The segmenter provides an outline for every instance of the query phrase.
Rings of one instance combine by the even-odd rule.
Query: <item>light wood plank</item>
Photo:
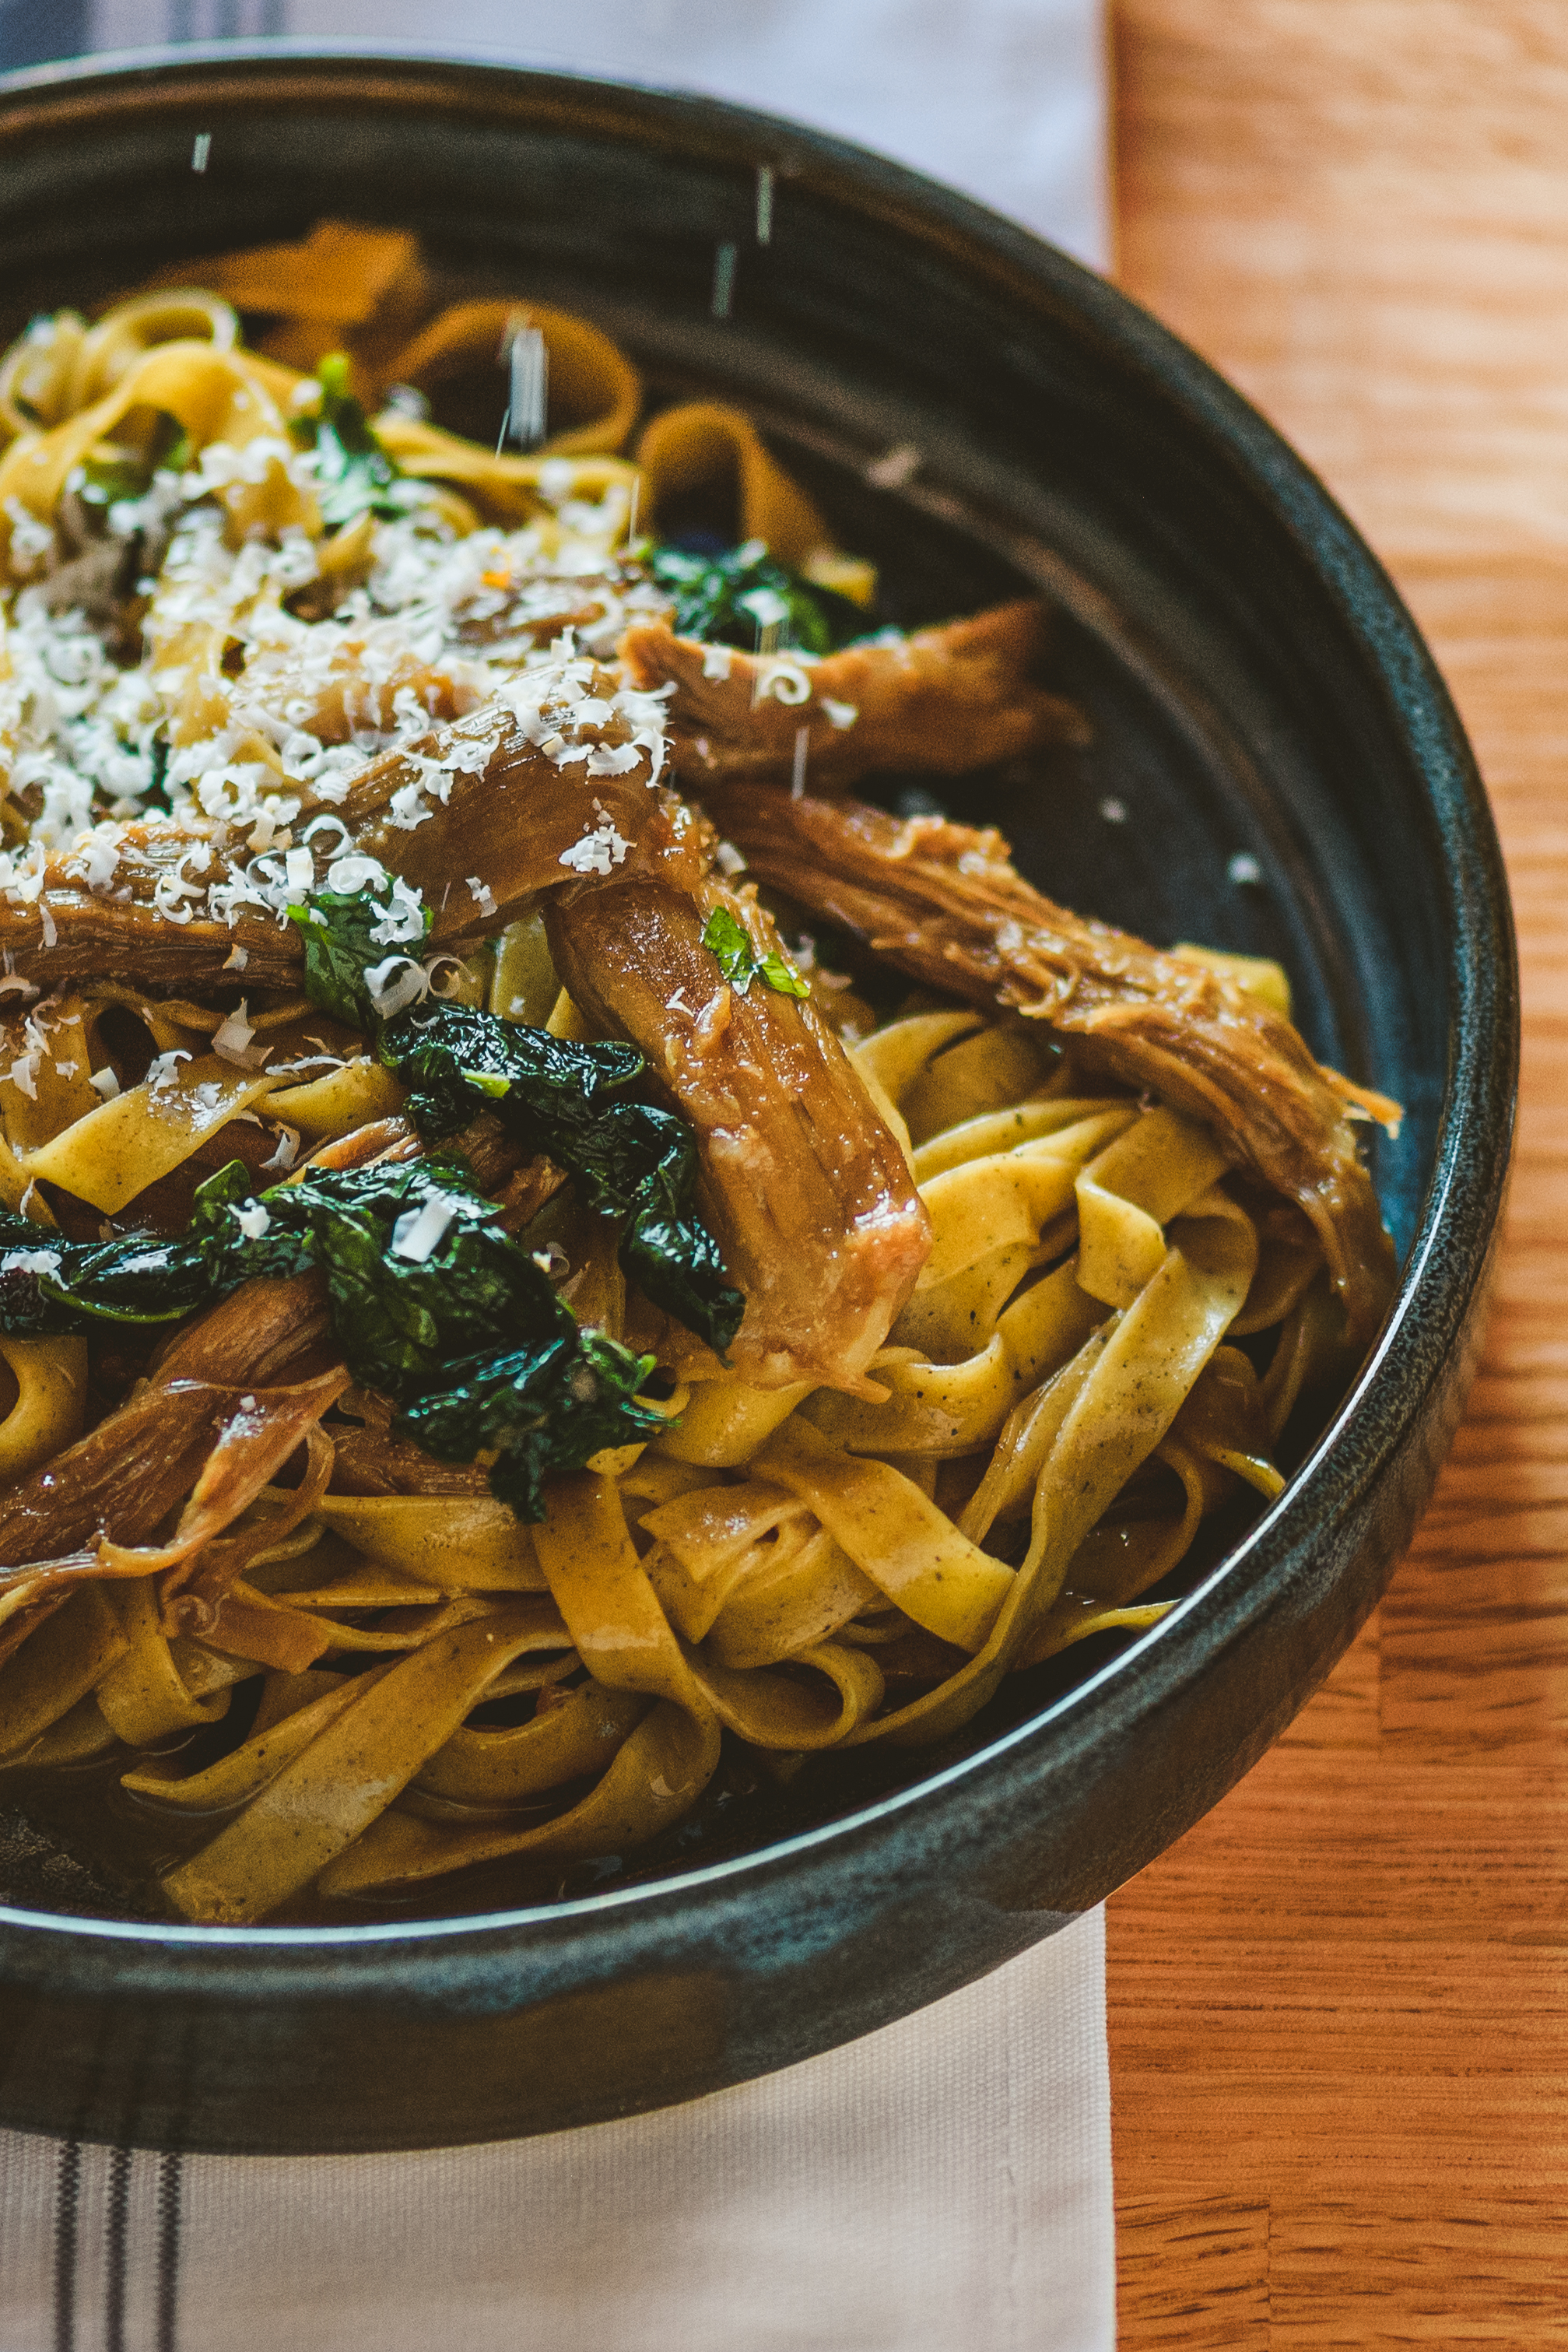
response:
[[[1245,2352],[1265,2352],[1269,2340],[1269,2210],[1265,2204],[1211,2199],[1183,2205],[1147,2203],[1124,2207],[1119,2214],[1120,2314],[1124,2336],[1136,2329],[1138,2343],[1153,2347],[1178,2347],[1195,2342],[1194,2328],[1202,2327],[1206,2345]],[[1173,2304],[1167,2285],[1173,2269],[1179,2269],[1184,2283],[1180,2300]]]
[[[1568,2333],[1568,10],[1552,0],[1122,0],[1115,9],[1123,281],[1228,372],[1317,464],[1394,569],[1443,663],[1487,775],[1515,890],[1527,1029],[1513,1192],[1483,1370],[1432,1509],[1375,1622],[1288,1735],[1218,1809],[1110,1906],[1109,1989],[1125,2347],[1558,2344]]]

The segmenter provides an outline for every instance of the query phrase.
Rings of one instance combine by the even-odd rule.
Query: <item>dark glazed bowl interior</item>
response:
[[[649,1871],[521,1910],[331,1929],[181,1930],[69,1915],[63,1866],[0,1916],[0,2119],[102,2139],[277,2151],[429,2145],[551,2129],[685,2097],[775,2068],[883,2023],[989,1969],[1103,1896],[1182,1832],[1248,1768],[1308,1696],[1374,1602],[1427,1496],[1466,1388],[1508,1158],[1517,1046],[1513,943],[1499,851],[1469,750],[1419,635],[1374,559],[1312,477],[1239,396],[1131,303],[1039,241],[901,170],[787,125],[704,101],[486,67],[288,49],[169,56],[126,69],[14,78],[0,121],[0,331],[7,340],[35,310],[99,300],[169,260],[299,236],[324,215],[417,230],[444,294],[521,290],[591,314],[633,353],[660,399],[709,390],[747,406],[829,509],[841,542],[880,561],[899,618],[937,618],[1033,583],[1061,612],[1056,672],[1094,718],[1095,743],[964,782],[946,797],[955,814],[1001,824],[1027,872],[1054,897],[1146,933],[1280,955],[1319,1056],[1403,1099],[1406,1123],[1375,1167],[1404,1267],[1399,1298],[1369,1362],[1285,1493],[1154,1632],[1019,1685],[953,1751],[896,1758],[899,1779],[846,1784],[671,1847]],[[901,488],[872,488],[866,466],[895,446],[920,453]],[[736,248],[732,314],[712,316],[716,247]],[[770,241],[756,240],[758,165],[776,173]],[[190,169],[193,137],[212,137],[206,173]]]

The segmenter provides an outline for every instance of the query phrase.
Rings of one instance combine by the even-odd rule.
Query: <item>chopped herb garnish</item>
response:
[[[389,905],[379,901],[373,889],[365,888],[354,893],[318,892],[305,904],[291,905],[287,911],[300,931],[304,941],[306,993],[319,1009],[365,1034],[373,1036],[379,1017],[364,975],[408,948],[385,945],[384,934],[389,926]],[[432,909],[423,908],[423,937],[434,921]],[[371,936],[378,927],[383,931],[383,942]]]
[[[810,994],[810,983],[777,950],[759,959],[747,932],[732,913],[722,906],[712,912],[703,935],[703,944],[715,954],[726,979],[737,994],[745,995],[758,976],[776,992],[803,999]]]
[[[199,1188],[192,1233],[218,1286],[227,1289],[256,1275],[289,1275],[315,1265],[326,1277],[335,1334],[356,1381],[390,1397],[400,1409],[402,1431],[440,1459],[465,1463],[498,1447],[491,1487],[527,1520],[544,1517],[541,1481],[553,1471],[579,1467],[601,1448],[643,1440],[664,1425],[664,1417],[637,1397],[654,1365],[599,1331],[581,1330],[528,1250],[497,1225],[495,1205],[450,1161],[428,1160],[313,1174],[260,1195],[267,1226],[252,1238],[234,1213],[250,1207],[248,1174],[237,1161]]]
[[[695,1136],[679,1116],[624,1094],[646,1066],[637,1048],[614,1043],[583,1044],[554,1038],[543,1029],[502,1021],[471,1008],[442,1003],[402,1014],[382,1032],[380,1055],[411,1090],[408,1109],[423,1137],[435,1140],[467,1124],[480,1108],[490,1109],[527,1150],[547,1155],[571,1176],[583,1204],[623,1223],[617,1253],[622,1269],[648,1298],[722,1353],[735,1335],[744,1310],[744,1297],[727,1284],[718,1244],[690,1209],[697,1169]]]
[[[11,1334],[47,1336],[83,1332],[103,1323],[152,1327],[179,1319],[207,1300],[209,1290],[201,1259],[183,1241],[136,1235],[109,1242],[77,1243],[8,1211],[0,1211],[0,1328]]]
[[[406,477],[373,431],[358,399],[350,392],[350,365],[344,353],[325,356],[317,369],[321,394],[316,413],[294,418],[290,428],[298,446],[315,452],[319,502],[324,525],[333,530],[368,512],[391,518],[425,502],[430,493],[423,483]]]
[[[365,971],[396,953],[371,936],[388,911],[370,888],[352,895],[324,892],[288,910],[305,939],[305,991],[314,1003],[377,1042],[381,1058],[412,1091],[408,1110],[423,1139],[438,1142],[488,1108],[530,1152],[546,1154],[570,1174],[585,1206],[621,1221],[618,1260],[649,1299],[722,1353],[739,1327],[745,1299],[727,1282],[719,1245],[690,1208],[696,1175],[696,1148],[690,1127],[674,1113],[625,1096],[645,1069],[643,1055],[630,1045],[574,1043],[464,1006],[432,1003],[403,1013],[383,1026],[365,982]],[[779,979],[759,966],[771,985],[804,994],[806,984],[776,957]]]
[[[166,412],[158,412],[152,437],[144,452],[125,448],[89,454],[82,459],[72,485],[83,506],[105,511],[117,503],[138,500],[147,493],[156,471],[183,471],[190,464],[193,454],[189,434],[175,417]]]
[[[823,656],[866,631],[867,615],[847,597],[808,583],[770,559],[762,541],[753,541],[717,555],[695,554],[671,546],[654,547],[644,559],[651,576],[674,599],[673,625],[678,635],[732,645],[749,652],[767,640],[778,650],[791,648]]]
[[[664,1425],[664,1417],[637,1395],[654,1366],[598,1330],[581,1330],[528,1251],[497,1224],[495,1207],[455,1164],[438,1160],[308,1174],[255,1195],[249,1171],[236,1160],[199,1186],[188,1235],[166,1242],[137,1236],[106,1244],[80,1244],[0,1211],[0,1330],[35,1336],[88,1332],[106,1323],[152,1325],[173,1322],[251,1279],[318,1270],[325,1276],[335,1337],[354,1378],[399,1406],[402,1431],[440,1459],[465,1462],[498,1448],[490,1485],[526,1520],[543,1517],[542,1480],[555,1470],[579,1467],[601,1448],[642,1441]]]

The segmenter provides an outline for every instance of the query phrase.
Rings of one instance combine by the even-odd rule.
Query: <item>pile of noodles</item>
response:
[[[722,1376],[674,1391],[664,1433],[551,1481],[544,1522],[528,1528],[473,1475],[354,1492],[350,1438],[386,1423],[320,1351],[288,1351],[308,1299],[225,1311],[148,1361],[95,1459],[86,1340],[0,1339],[12,1393],[0,1443],[0,1767],[20,1785],[78,1772],[166,1836],[163,1896],[186,1919],[235,1923],[317,1902],[382,1896],[482,1862],[624,1854],[681,1820],[720,1769],[721,1744],[785,1779],[820,1749],[943,1740],[984,1706],[1003,1678],[1092,1634],[1149,1626],[1203,1519],[1248,1489],[1270,1499],[1283,1485],[1272,1454],[1301,1395],[1345,1371],[1343,1323],[1309,1220],[1246,1175],[1217,1134],[1159,1100],[1091,1080],[1014,1020],[916,1001],[880,1027],[851,1017],[839,1007],[854,1068],[905,1152],[934,1235],[929,1257],[859,1396],[804,1382],[768,1391]],[[467,302],[435,316],[410,241],[327,225],[308,244],[204,265],[207,293],[159,289],[22,340],[0,367],[0,508],[16,579],[86,456],[157,411],[241,460],[215,487],[237,537],[323,536],[314,494],[288,462],[287,424],[304,370],[344,349],[367,394],[437,389],[530,328],[547,345],[554,436],[533,454],[495,453],[444,432],[396,394],[376,428],[405,473],[426,481],[455,530],[530,522],[556,547],[578,533],[612,547],[694,488],[728,488],[745,536],[843,593],[867,583],[740,414],[708,403],[664,412],[622,460],[643,407],[636,371],[586,321],[531,303]],[[0,1098],[0,1196],[38,1216],[43,1181],[110,1216],[246,1121],[295,1139],[298,1165],[396,1113],[402,1096],[387,1070],[349,1045],[308,1066],[321,1018],[298,1000],[251,1013],[246,1036],[282,1040],[283,1073],[213,1049],[229,1016],[214,1007],[89,981],[50,999],[30,1064],[18,1014]],[[5,1502],[70,1447],[83,1491],[145,1478],[157,1508],[114,1544],[78,1533],[40,1554],[35,1521]],[[527,920],[454,968],[449,985],[504,1017],[584,1034]],[[559,1200],[528,1232],[574,1262],[573,1312],[619,1336],[636,1309],[591,1222]],[[153,583],[146,624],[169,674],[172,740],[197,737],[212,624],[161,609]],[[115,1024],[138,1024],[171,1076],[179,1115],[99,1085]],[[1233,965],[1243,984],[1289,1010],[1277,968]],[[236,310],[265,322],[258,352],[241,346]],[[168,1416],[199,1390],[178,1450]]]

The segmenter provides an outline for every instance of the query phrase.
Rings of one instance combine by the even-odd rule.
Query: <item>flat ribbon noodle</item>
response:
[[[674,1701],[661,1701],[632,1728],[595,1788],[577,1805],[546,1823],[518,1831],[491,1824],[465,1831],[402,1813],[384,1812],[360,1841],[320,1874],[320,1893],[331,1898],[410,1884],[484,1862],[519,1855],[549,1855],[564,1859],[634,1849],[680,1820],[706,1786],[718,1764],[720,1732],[716,1716],[697,1718]]]
[[[163,1892],[181,1916],[220,1925],[264,1917],[309,1882],[371,1825],[465,1719],[498,1671],[531,1643],[538,1631],[537,1603],[512,1603],[416,1649],[374,1682],[363,1676],[354,1702],[282,1769],[208,1846],[165,1875]]]
[[[88,1380],[88,1348],[85,1339],[70,1338],[25,1339],[0,1334],[0,1354],[18,1385],[16,1399],[0,1424],[0,1487],[20,1478],[76,1444],[81,1433]]]
[[[281,1081],[264,1071],[239,1070],[211,1055],[184,1059],[174,1070],[99,1103],[26,1159],[28,1176],[49,1181],[110,1215],[187,1160],[225,1126],[277,1090]]]
[[[296,487],[286,468],[289,447],[279,409],[247,355],[215,351],[211,344],[186,341],[160,345],[131,367],[108,394],[50,432],[20,437],[0,459],[0,514],[10,518],[12,499],[41,520],[51,520],[68,478],[91,449],[136,408],[146,408],[172,415],[185,430],[196,449],[220,441],[243,450],[258,442],[266,445],[255,481],[238,478],[218,492],[238,530],[259,525],[277,530],[292,525],[319,535],[319,515],[313,495]]]
[[[424,390],[478,363],[497,364],[516,333],[530,329],[542,338],[548,361],[550,404],[578,420],[548,436],[540,446],[545,454],[610,453],[622,448],[642,409],[643,389],[638,373],[608,336],[573,314],[537,303],[487,299],[458,304],[445,309],[398,353],[389,371],[392,379]]]
[[[668,408],[644,428],[636,454],[646,484],[650,518],[654,520],[679,497],[716,488],[731,489],[737,502],[740,541],[760,540],[779,562],[808,572],[811,558],[833,548],[832,530],[816,506],[771,457],[750,419],[740,410],[717,402],[701,402]]]
[[[379,1666],[354,1679],[347,1678],[277,1722],[256,1732],[239,1747],[204,1769],[181,1777],[146,1767],[121,1775],[120,1787],[171,1811],[203,1814],[222,1812],[243,1805],[267,1785],[325,1729],[338,1719],[388,1668]]]
[[[128,1651],[128,1637],[99,1591],[88,1586],[72,1595],[37,1627],[0,1674],[0,1758],[14,1759],[89,1696]]]
[[[641,1693],[611,1690],[591,1681],[568,1693],[520,1726],[503,1729],[464,1727],[424,1765],[414,1785],[421,1790],[471,1806],[513,1806],[528,1798],[542,1795],[573,1779],[602,1774],[651,1704]]]
[[[896,1744],[934,1742],[959,1726],[990,1696],[1061,1590],[1072,1556],[1129,1476],[1156,1446],[1244,1298],[1256,1265],[1257,1242],[1250,1222],[1220,1192],[1211,1192],[1176,1224],[1163,1265],[1107,1339],[1097,1333],[1084,1344],[1089,1361],[1043,1459],[1034,1495],[1030,1545],[984,1643],[968,1664],[936,1689],[848,1735],[846,1746],[881,1738]]]
[[[162,1632],[157,1591],[151,1577],[138,1577],[104,1589],[106,1599],[117,1616],[127,1645],[125,1654],[109,1670],[95,1690],[99,1708],[117,1735],[132,1748],[147,1748],[178,1731],[197,1728],[218,1720],[228,1709],[232,1692],[225,1685],[210,1693],[193,1690],[182,1674],[169,1640]]]
[[[869,1368],[893,1392],[885,1406],[833,1397],[817,1398],[805,1409],[817,1426],[852,1451],[960,1454],[995,1438],[1017,1402],[1045,1370],[1057,1370],[1086,1335],[1092,1314],[1067,1285],[1105,1304],[1127,1305],[1159,1265],[1166,1250],[1163,1223],[1209,1186],[1227,1163],[1225,1153],[1205,1131],[1161,1108],[1138,1115],[1124,1105],[1110,1107],[1001,1152],[967,1158],[930,1177],[921,1189],[934,1225],[933,1251],[898,1331],[925,1338],[935,1358],[887,1350]],[[1040,1255],[1051,1255],[1051,1220],[1075,1202],[1081,1247],[1071,1274],[1050,1277],[999,1313],[1000,1305]]]
[[[584,1664],[594,1678],[610,1687],[638,1690],[674,1702],[696,1718],[710,1715],[758,1748],[795,1751],[836,1744],[846,1726],[874,1707],[881,1696],[881,1675],[846,1681],[838,1672],[828,1675],[833,1703],[782,1674],[736,1673],[680,1641],[670,1626],[627,1529],[622,1504],[612,1483],[585,1471],[557,1479],[550,1489],[549,1517],[534,1531],[536,1551]]]
[[[963,1649],[980,1650],[1014,1581],[1014,1571],[980,1551],[911,1480],[886,1464],[848,1456],[802,1423],[793,1422],[775,1435],[757,1459],[762,1476],[801,1496],[870,1580],[920,1626]]]
[[[543,1591],[546,1588],[529,1531],[508,1507],[489,1496],[430,1497],[411,1496],[371,1496],[327,1495],[315,1507],[324,1521],[371,1559],[416,1580],[450,1591]]]
[[[666,1614],[686,1641],[706,1642],[707,1654],[721,1665],[740,1669],[771,1664],[815,1648],[867,1608],[880,1606],[880,1593],[800,1500],[758,1480],[694,1492],[643,1516],[642,1526],[659,1539],[643,1566]]]

